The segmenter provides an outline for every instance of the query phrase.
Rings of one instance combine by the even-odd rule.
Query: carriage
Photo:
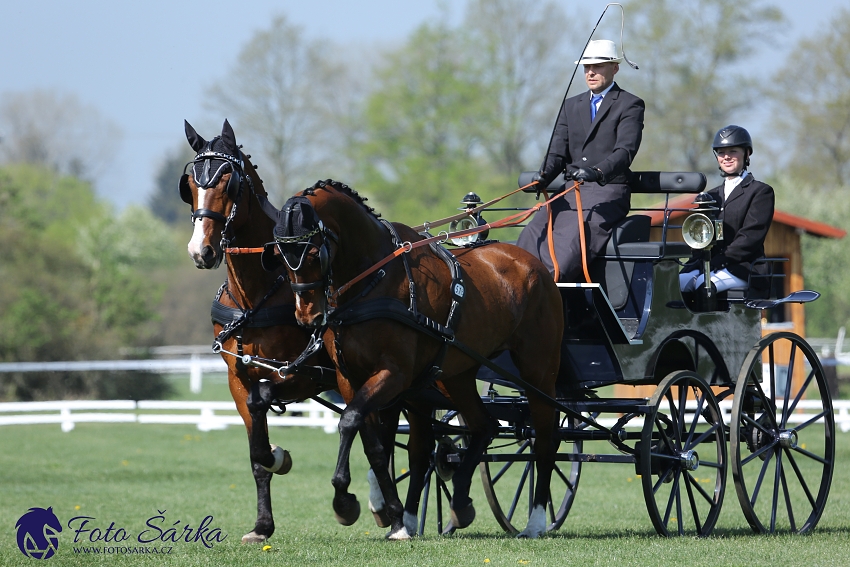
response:
[[[338,282],[344,234],[313,208],[316,189],[339,189],[333,182],[321,182],[278,211],[258,196],[257,201],[279,220],[274,233],[278,245],[299,246],[297,253],[263,241],[252,248],[231,247],[241,227],[257,224],[237,221],[236,204],[253,203],[261,181],[240,153],[226,123],[228,152],[197,142],[195,165],[219,161],[223,174],[206,178],[205,186],[222,188],[216,202],[198,196],[198,172],[181,180],[181,194],[193,207],[193,218],[205,220],[208,264],[216,257],[262,252],[267,269],[282,269],[303,310],[305,304],[319,304],[308,323],[315,328],[298,356],[249,347],[252,321],[261,330],[275,324],[269,312],[274,293],[243,295],[242,306],[218,308],[216,348],[231,365],[231,389],[248,428],[252,461],[266,471],[282,472],[284,452],[269,446],[264,414],[269,408],[295,398],[317,394],[336,385],[329,375],[346,376],[346,369],[359,363],[349,351],[344,357],[340,335],[327,335],[330,318],[341,327],[385,318],[426,337],[439,365],[430,363],[410,397],[393,390],[378,406],[365,403],[357,387],[337,384],[350,401],[342,422],[341,465],[334,477],[334,507],[341,522],[354,522],[360,508],[348,493],[347,453],[353,431],[396,452],[388,456],[390,475],[377,470],[381,492],[388,494],[387,480],[407,482],[426,492],[414,528],[405,516],[406,531],[425,532],[429,490],[437,491],[437,531],[450,532],[472,521],[453,511],[444,523],[443,496],[449,497],[448,482],[478,466],[489,506],[504,530],[533,536],[562,526],[571,508],[585,463],[629,463],[639,476],[651,522],[660,535],[709,535],[715,526],[724,498],[729,468],[745,518],[755,532],[808,532],[818,524],[827,500],[834,467],[834,415],[823,369],[812,348],[797,334],[783,332],[762,336],[761,314],[779,304],[816,300],[816,292],[796,292],[784,297],[755,297],[748,290],[712,295],[709,288],[690,297],[679,292],[678,270],[693,247],[709,247],[716,237],[710,204],[705,204],[681,226],[671,224],[670,195],[691,193],[700,201],[707,180],[700,173],[635,173],[631,187],[633,193],[657,193],[665,198],[662,227],[653,236],[650,218],[638,210],[615,228],[604,255],[589,266],[591,283],[556,284],[558,296],[548,302],[558,324],[536,337],[541,344],[555,345],[556,377],[544,386],[525,377],[529,362],[506,355],[504,347],[479,351],[459,339],[452,316],[471,286],[464,288],[454,263],[503,245],[466,238],[451,255],[440,245],[453,235],[397,235],[389,247],[394,252],[357,279],[360,299],[381,286],[391,261],[403,256],[409,282],[414,282],[407,258],[417,243],[452,275],[442,324],[415,309],[414,286],[410,283],[410,310],[398,309],[398,301],[381,303],[369,314],[357,309],[335,309],[334,301],[356,281]],[[459,404],[464,390],[443,386],[442,362],[449,367],[460,357],[472,361],[476,403],[484,407],[490,428],[482,438],[476,419]],[[263,509],[269,478],[255,464],[259,509],[254,535],[268,537],[271,508]],[[370,425],[370,410],[390,405],[383,434]],[[421,461],[424,446],[425,461],[413,472],[397,473],[402,451]],[[483,336],[494,323],[462,320],[466,327]],[[304,279],[297,272],[313,258],[317,277]],[[391,234],[394,228],[369,217],[365,225]],[[584,451],[604,440],[614,449],[607,453]],[[552,461],[552,470],[535,477],[535,464]],[[520,530],[526,520],[539,525],[536,534]],[[319,360],[323,339],[331,359]],[[519,184],[536,191],[524,173]],[[648,397],[632,386],[653,387]],[[684,228],[686,243],[671,237]],[[407,420],[397,427],[399,406]],[[386,462],[367,450],[371,462]],[[477,220],[478,209],[469,209],[468,216]],[[221,231],[220,246],[211,236]],[[364,414],[351,417],[355,405]],[[368,209],[358,197],[357,209]],[[463,269],[475,269],[471,259]]]

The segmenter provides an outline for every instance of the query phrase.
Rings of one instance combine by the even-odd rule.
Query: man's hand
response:
[[[579,168],[572,171],[571,176],[575,181],[597,182],[602,178],[601,173],[598,169],[592,168]]]

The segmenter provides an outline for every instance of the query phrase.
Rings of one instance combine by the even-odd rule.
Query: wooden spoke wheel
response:
[[[813,350],[803,339],[792,333],[774,333],[760,340],[746,358],[735,388],[730,437],[732,469],[736,491],[744,514],[752,529],[758,533],[786,531],[804,533],[814,529],[823,512],[832,480],[835,456],[835,429],[833,409],[823,369]]]
[[[536,481],[534,438],[518,438],[509,434],[503,434],[494,439],[486,450],[479,466],[485,494],[491,509],[498,523],[505,531],[515,534],[524,529],[532,511]],[[560,528],[573,504],[581,472],[581,463],[577,458],[582,451],[582,441],[562,441],[557,450],[556,460],[550,484],[550,493],[547,505],[548,532]],[[572,428],[572,422],[560,414],[559,428]]]
[[[726,485],[726,436],[719,405],[712,391],[698,374],[688,371],[678,371],[670,374],[662,380],[650,401],[638,449],[638,465],[647,508],[652,522],[659,535],[670,536],[680,535],[705,536],[710,534],[719,516]]]

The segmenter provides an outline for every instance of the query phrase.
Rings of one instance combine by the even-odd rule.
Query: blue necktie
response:
[[[591,100],[591,121],[594,120],[597,113],[597,103],[602,100],[603,96],[601,95],[594,95]]]

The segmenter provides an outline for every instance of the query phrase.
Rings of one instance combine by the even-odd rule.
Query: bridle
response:
[[[334,241],[338,246],[339,240],[337,235],[319,219],[317,226],[309,232],[303,235],[287,237],[275,236],[275,244],[281,257],[289,270],[294,274],[303,267],[305,259],[309,250],[315,247],[319,259],[321,279],[311,282],[304,283],[290,282],[291,289],[295,294],[300,296],[303,292],[324,288],[326,299],[326,305],[330,304],[331,293],[330,289],[333,283],[330,256],[329,241]],[[294,254],[290,251],[285,251],[284,247],[290,248],[299,245],[303,248],[299,254]],[[321,244],[317,244],[312,241],[317,235],[321,237]]]
[[[244,174],[244,164],[241,151],[237,149],[238,156],[212,150],[213,143],[221,138],[217,136],[208,142],[195,158],[186,164],[178,186],[181,199],[188,204],[193,207],[192,193],[186,168],[192,165],[191,171],[197,187],[206,189],[214,186],[226,171],[229,164],[231,176],[225,189],[226,194],[233,204],[227,217],[218,212],[202,208],[192,210],[191,220],[194,226],[196,220],[204,217],[223,222],[224,226],[221,232],[221,239],[220,246],[223,251],[229,247],[232,240],[227,235],[230,225],[237,213],[237,206],[241,199],[242,195],[243,180],[247,181],[250,192],[254,192],[253,183],[250,177]],[[213,173],[211,170],[213,159],[224,162]]]

